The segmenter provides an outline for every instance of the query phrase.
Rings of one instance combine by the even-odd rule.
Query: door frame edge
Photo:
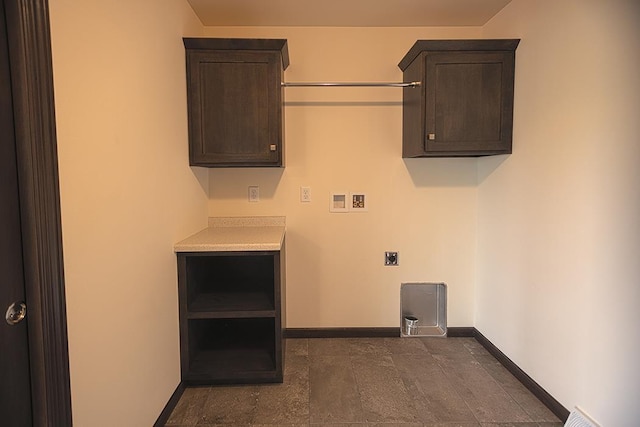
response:
[[[72,426],[70,378],[60,204],[51,43],[48,0],[6,0],[5,4],[11,69],[21,214],[26,296],[28,311],[29,346],[31,373],[33,422],[35,426]]]

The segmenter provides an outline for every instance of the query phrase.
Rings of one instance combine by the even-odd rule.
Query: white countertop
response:
[[[209,219],[209,227],[175,244],[174,252],[211,252],[234,251],[276,251],[281,249],[285,233],[285,217],[218,217]]]

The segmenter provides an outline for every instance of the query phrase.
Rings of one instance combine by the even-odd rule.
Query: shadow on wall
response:
[[[206,195],[209,196],[209,182],[208,169],[201,167],[191,167],[192,172],[194,176],[198,182],[200,186]]]
[[[478,159],[478,170],[477,174],[478,180],[478,184],[484,182],[501,164],[507,160],[510,155],[499,155],[495,156],[491,156],[483,157]]]
[[[403,160],[415,187],[476,187],[478,182],[477,169],[477,158],[404,158]]]
[[[220,168],[212,169],[214,172],[209,184],[209,192],[210,198],[221,199],[237,199],[239,194],[246,190],[248,185],[259,185],[260,189],[260,198],[269,199],[273,198],[282,178],[285,168]]]

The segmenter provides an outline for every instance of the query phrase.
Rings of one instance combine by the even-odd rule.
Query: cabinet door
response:
[[[513,52],[453,52],[451,53],[427,53],[425,66],[426,78],[426,91],[425,152],[458,155],[476,155],[510,153],[511,147],[513,104],[513,80],[514,58]]]
[[[278,52],[188,51],[188,76],[190,164],[198,166],[282,166],[282,135],[281,78],[281,61]]]

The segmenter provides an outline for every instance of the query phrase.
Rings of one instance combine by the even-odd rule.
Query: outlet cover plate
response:
[[[249,186],[248,189],[248,201],[251,202],[259,202],[260,199],[259,194],[259,186]]]
[[[306,203],[311,202],[311,188],[302,186],[301,188],[300,186],[300,202],[304,202]]]

